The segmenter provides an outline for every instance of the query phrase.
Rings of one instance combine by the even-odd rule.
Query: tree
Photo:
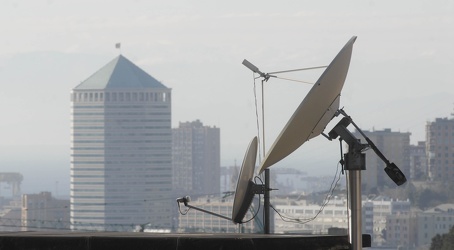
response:
[[[438,234],[432,238],[431,243],[430,250],[440,250],[442,248],[443,242],[443,237],[439,234]]]
[[[443,235],[443,244],[441,249],[443,250],[448,249],[454,249],[454,227],[452,227],[449,232],[449,233]]]
[[[416,204],[417,204],[420,209],[426,209],[437,205],[443,203],[447,201],[447,197],[446,192],[442,193],[440,192],[436,192],[430,189],[423,189],[417,196]]]
[[[432,238],[430,249],[431,250],[450,250],[454,249],[454,228],[453,226],[447,234],[440,235],[438,234]]]

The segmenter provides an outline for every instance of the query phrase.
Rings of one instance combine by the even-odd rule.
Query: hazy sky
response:
[[[40,169],[39,173],[58,172],[62,176],[69,176],[70,103],[69,96],[70,90],[120,53],[113,45],[121,41],[121,53],[170,88],[173,94],[172,123],[175,128],[179,122],[200,119],[204,124],[221,128],[221,165],[240,164],[249,141],[257,133],[256,116],[252,73],[240,63],[246,58],[265,72],[316,66],[328,64],[347,41],[354,35],[359,36],[354,46],[349,73],[342,93],[341,104],[359,126],[366,130],[390,128],[394,131],[412,132],[412,143],[425,139],[425,123],[437,117],[449,117],[454,110],[454,1],[365,1],[139,1],[51,1],[6,1],[0,2],[0,113],[2,117],[0,125],[0,171],[25,168]],[[267,148],[269,147],[312,85],[272,79],[265,86],[266,121],[265,125]],[[305,144],[287,159],[273,166],[297,167],[318,173],[333,173],[339,156],[338,144],[317,138]],[[315,82],[322,70],[308,72],[291,73],[281,76]]]

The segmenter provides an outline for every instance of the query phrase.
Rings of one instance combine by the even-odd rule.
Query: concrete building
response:
[[[374,203],[370,201],[365,201],[363,202],[362,203],[362,230],[363,234],[367,234],[371,235],[372,238],[374,234]]]
[[[400,212],[386,216],[386,231],[385,235],[386,239],[386,245],[389,247],[394,247],[400,249],[415,249],[417,242],[417,213],[413,211],[408,212]]]
[[[410,153],[410,178],[408,179],[415,180],[426,180],[428,176],[427,166],[426,147],[426,143],[425,141],[421,141],[414,145],[410,145],[409,150],[410,150],[409,155]]]
[[[454,226],[454,204],[443,204],[419,213],[417,219],[417,246],[430,245],[433,237],[438,234],[442,235],[449,232],[450,228]]]
[[[50,192],[42,192],[38,194],[26,194],[22,195],[21,219],[23,230],[30,231],[50,230],[65,229],[70,229],[69,218],[69,200],[60,200],[53,198]]]
[[[393,132],[389,129],[383,129],[385,130],[370,131],[364,130],[365,135],[369,137],[383,154],[387,157],[390,162],[394,162],[406,176],[410,176],[410,156],[409,152],[410,142],[410,137],[411,133]],[[386,186],[394,187],[395,183],[388,177],[384,170],[386,166],[384,162],[371,150],[367,150],[366,153],[366,170],[362,172],[362,178],[363,192],[369,192],[381,187]],[[356,130],[355,136],[362,139],[362,143],[366,143],[360,134]]]
[[[409,200],[404,201],[391,199],[387,197],[380,196],[370,200],[363,199],[362,205],[363,209],[363,233],[371,234],[372,240],[372,246],[383,246],[387,245],[386,237],[387,219],[388,216],[392,215],[408,213],[410,212],[411,205]]]
[[[221,167],[221,176],[220,183],[221,193],[228,192],[233,192],[235,191],[240,170],[240,166],[236,165],[236,162],[235,165],[226,167]]]
[[[12,197],[15,198],[19,198],[20,200],[21,190],[21,182],[23,181],[23,177],[21,173],[4,172],[0,172],[0,191],[2,191],[2,183],[6,183],[6,184],[10,185],[11,193]]]
[[[8,232],[13,231],[22,231],[21,214],[21,200],[19,199],[7,200],[3,200],[1,196],[0,197],[1,204],[0,209],[0,231]]]
[[[216,194],[220,192],[220,129],[215,127],[205,126],[198,120],[191,122],[180,122],[178,128],[172,128],[173,137],[172,144],[173,185],[175,192],[187,192],[181,195],[190,195],[194,197],[201,195]]]
[[[271,185],[278,190],[273,191],[273,195],[283,195],[295,193],[300,193],[304,192],[307,193],[312,192],[323,191],[326,187],[321,187],[320,183],[324,184],[332,180],[332,176],[330,176],[331,179],[325,181],[324,176],[320,177],[320,176],[315,177],[306,175],[307,173],[298,169],[290,168],[277,168],[269,173],[271,173]]]
[[[428,161],[428,172],[430,180],[439,181],[446,181],[451,182],[454,178],[454,119],[442,118],[438,118],[433,122],[428,122],[426,126],[426,149]]]
[[[327,234],[330,228],[348,228],[348,217],[347,200],[344,198],[332,198],[328,204],[322,209],[321,204],[310,204],[305,200],[300,200],[295,197],[286,197],[288,198],[273,199],[272,203],[276,210],[284,217],[282,218],[276,214],[274,218],[274,232],[279,233]],[[298,220],[289,220],[288,218],[300,219]]]
[[[238,233],[242,232],[247,233],[263,233],[262,210],[258,211],[257,216],[250,222],[242,224],[234,224],[232,221],[215,216],[196,210],[188,210],[182,204],[180,210],[183,214],[179,213],[179,232],[194,233],[194,232],[213,233]],[[231,218],[233,205],[233,196],[223,198],[219,198],[219,196],[203,196],[194,201],[191,201],[191,205],[205,210]],[[253,207],[258,207],[258,199],[256,198],[251,206],[253,211],[256,212]],[[252,218],[251,213],[247,213],[243,221],[247,221]]]
[[[73,89],[71,95],[71,183],[70,198],[71,224],[73,230],[105,230],[114,231],[133,230],[134,225],[149,223],[157,228],[171,228],[171,203],[175,201],[169,196],[172,188],[171,149],[171,90],[124,57],[121,54]]]

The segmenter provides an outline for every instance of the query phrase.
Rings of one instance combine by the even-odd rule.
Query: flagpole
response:
[[[122,53],[121,52],[121,43],[116,43],[115,46],[115,48],[119,50],[121,56]]]

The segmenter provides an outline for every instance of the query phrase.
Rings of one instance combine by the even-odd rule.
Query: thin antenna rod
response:
[[[264,90],[264,85],[265,79],[263,79],[262,82],[262,94],[261,92],[262,96],[262,140],[263,156],[265,157],[266,152],[265,147],[266,149],[265,142],[265,110],[264,112],[265,107]]]
[[[302,83],[310,84],[313,85],[314,83],[304,81],[298,80],[287,78],[275,76],[270,76],[278,79],[279,79],[291,81]]]
[[[304,68],[289,70],[281,71],[272,72],[267,73],[269,74],[276,74],[292,72],[308,70],[318,69],[322,68],[326,68],[329,66],[318,66],[314,67]]]
[[[275,74],[315,69],[325,68],[329,66],[319,66],[315,67],[305,68],[290,70],[267,73],[260,71],[258,67],[254,65],[245,59],[244,58],[242,64],[255,73],[259,74],[263,78],[261,83],[262,83],[261,87],[262,101],[262,137],[263,155],[265,156],[266,152],[265,147],[266,149],[265,136],[265,113],[264,109],[265,109],[264,87],[264,83],[268,81],[270,77],[286,80],[305,83],[312,84],[312,83],[287,78],[279,77],[270,74]],[[264,205],[264,233],[269,235],[270,231],[270,217],[269,219],[270,197],[269,193],[270,191],[269,185],[270,179],[270,173],[269,169],[265,169],[265,182]]]

